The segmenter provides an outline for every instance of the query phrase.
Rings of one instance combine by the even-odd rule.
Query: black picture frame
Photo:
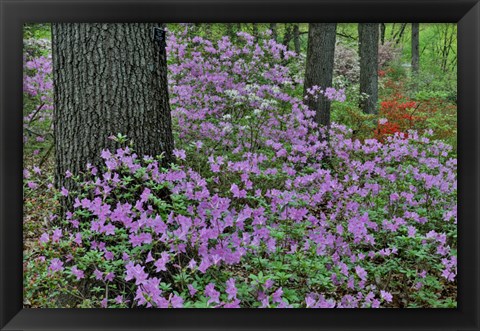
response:
[[[480,58],[480,5],[478,0],[356,0],[229,0],[126,0],[122,1],[62,0],[0,0],[1,47],[0,132],[0,213],[0,264],[1,268],[0,289],[0,330],[246,330],[320,330],[324,329],[353,330],[361,329],[424,330],[480,330],[479,315],[480,282],[479,263],[480,241],[479,228],[479,200]],[[22,309],[23,276],[22,271],[22,24],[29,22],[59,22],[73,22],[327,22],[458,22],[458,218],[458,307],[454,309],[326,309],[317,310],[297,309],[286,310],[262,309],[215,310],[211,309]]]

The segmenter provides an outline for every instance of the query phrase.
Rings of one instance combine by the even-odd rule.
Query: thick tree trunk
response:
[[[358,25],[359,33],[359,44],[360,66],[360,94],[366,94],[366,96],[361,95],[360,107],[364,113],[371,114],[377,114],[378,88],[378,51],[379,29],[377,23],[361,23]]]
[[[157,37],[162,37],[161,29],[154,34],[153,28],[159,28],[159,24],[86,24],[56,23],[52,25],[54,88],[54,125],[56,156],[56,183],[58,187],[74,188],[73,183],[64,175],[67,170],[75,174],[85,170],[87,162],[98,166],[101,162],[101,150],[116,148],[116,143],[107,137],[120,133],[126,135],[132,142],[137,154],[154,156],[163,154],[165,165],[172,161],[173,141],[168,93],[165,43]]]
[[[277,24],[275,23],[270,23],[270,30],[272,31],[272,35],[271,35],[273,40],[276,41],[277,41],[278,36],[277,29]]]
[[[412,64],[412,71],[414,74],[418,74],[419,68],[419,23],[412,23],[412,33],[411,37],[412,59],[411,66]]]
[[[295,24],[293,28],[293,35],[295,52],[298,54],[300,54],[301,49],[300,48],[300,37],[299,24]]]
[[[307,89],[317,85],[322,89],[332,86],[334,59],[335,44],[336,38],[336,23],[310,23],[309,25],[306,68],[304,86],[304,96],[307,96]],[[312,110],[316,110],[315,121],[321,126],[330,127],[330,101],[321,94],[316,101],[310,97],[305,100],[305,104]]]

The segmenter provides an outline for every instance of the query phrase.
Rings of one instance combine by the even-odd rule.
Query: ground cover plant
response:
[[[172,24],[167,26],[166,43],[169,97],[175,146],[173,163],[165,164],[163,155],[139,155],[128,132],[118,132],[108,137],[115,148],[101,150],[99,164],[85,163],[84,171],[63,174],[74,182],[73,188],[55,186],[53,117],[54,101],[50,25],[30,25],[25,34],[24,75],[24,303],[25,307],[186,308],[381,308],[456,307],[457,192],[456,105],[449,86],[439,86],[434,90],[425,87],[424,80],[439,73],[432,69],[413,76],[401,63],[411,53],[402,49],[402,39],[385,44],[379,51],[379,114],[364,114],[359,106],[359,59],[351,38],[351,25],[343,25],[336,31],[345,38],[337,43],[332,85],[304,90],[305,40],[299,40],[299,50],[291,50],[292,43],[275,41],[275,34],[288,33],[293,25],[246,25],[238,27],[219,25]],[[305,106],[305,99],[326,98],[331,104],[332,123],[327,127],[316,124],[315,111]],[[426,27],[424,35],[449,32],[434,25]],[[449,68],[451,52],[442,65]]]

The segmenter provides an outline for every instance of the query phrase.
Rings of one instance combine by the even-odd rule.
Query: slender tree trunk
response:
[[[272,31],[272,35],[271,35],[273,40],[277,42],[278,37],[277,28],[277,24],[275,23],[270,23],[270,30]]]
[[[412,23],[412,33],[411,40],[412,56],[411,63],[412,67],[412,71],[415,75],[418,74],[419,68],[419,23]]]
[[[289,24],[285,24],[285,30],[283,38],[283,40],[282,44],[287,47],[286,48],[288,51],[289,49],[289,45],[292,38],[292,26]]]
[[[292,26],[289,24],[285,24],[285,29],[282,44],[283,45],[286,47],[286,51],[289,51],[289,45],[292,38]],[[281,57],[284,58],[284,51],[281,52]]]
[[[392,26],[390,34],[391,39],[389,40],[393,40],[393,38],[395,31],[395,23],[393,23]]]
[[[396,44],[398,45],[402,39],[405,29],[407,25],[407,23],[402,23],[401,27],[398,33],[396,33],[393,39],[394,39]]]
[[[450,29],[450,24],[446,24],[442,26],[442,32],[443,36],[442,39],[443,41],[441,49],[441,69],[444,71],[448,70],[448,62],[450,51],[452,50],[452,46],[454,34],[455,29]]]
[[[364,113],[371,114],[377,114],[378,88],[378,39],[379,29],[377,23],[361,23],[358,25],[359,33],[359,44],[360,66],[360,90],[361,96],[360,107]],[[362,96],[366,93],[366,97]]]
[[[385,42],[386,25],[385,23],[380,23],[380,41],[383,46]]]
[[[295,52],[298,54],[300,54],[301,49],[300,48],[300,37],[299,24],[295,24],[293,27],[293,36]]]
[[[330,126],[330,102],[325,96],[320,95],[317,100],[308,96],[307,89],[317,86],[324,90],[328,87],[332,86],[334,59],[336,36],[336,23],[310,23],[309,25],[306,68],[304,86],[304,96],[307,96],[305,103],[310,109],[316,111],[315,120],[318,125],[328,127]]]
[[[103,163],[100,156],[102,149],[110,149],[118,147],[115,142],[107,137],[120,133],[126,135],[132,142],[137,154],[154,156],[164,154],[164,165],[172,161],[173,141],[168,93],[166,56],[164,36],[161,29],[155,30],[161,26],[153,23],[139,24],[103,24],[53,23],[52,30],[54,89],[54,125],[56,156],[56,183],[58,187],[74,188],[73,182],[64,176],[67,170],[75,174],[85,171],[87,162],[97,166]]]

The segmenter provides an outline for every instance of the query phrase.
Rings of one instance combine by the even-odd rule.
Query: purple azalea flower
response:
[[[63,271],[64,270],[63,266],[63,262],[59,259],[57,258],[53,258],[50,263],[49,270],[53,272],[59,271]]]
[[[212,302],[220,304],[218,303],[220,303],[219,296],[220,298],[220,294],[219,292],[215,290],[215,286],[213,283],[209,283],[205,288],[205,296],[207,296],[209,298],[208,303],[212,303]]]
[[[126,266],[126,273],[125,280],[128,281],[134,279],[136,280],[135,284],[138,285],[145,283],[148,277],[147,273],[144,271],[144,267],[138,264],[133,265],[135,264],[133,262],[129,262]]]
[[[167,271],[166,264],[170,261],[170,257],[168,253],[166,252],[162,252],[160,259],[156,260],[157,261],[153,264],[156,268],[156,272],[165,271]]]
[[[383,290],[379,291],[381,292],[381,297],[387,302],[392,302],[392,294]]]
[[[226,292],[228,295],[228,300],[236,299],[237,292],[237,288],[235,286],[235,280],[234,278],[230,278],[226,283]]]
[[[83,279],[84,277],[84,271],[78,269],[76,265],[74,266],[72,266],[71,271],[74,276],[76,276],[77,280]]]

